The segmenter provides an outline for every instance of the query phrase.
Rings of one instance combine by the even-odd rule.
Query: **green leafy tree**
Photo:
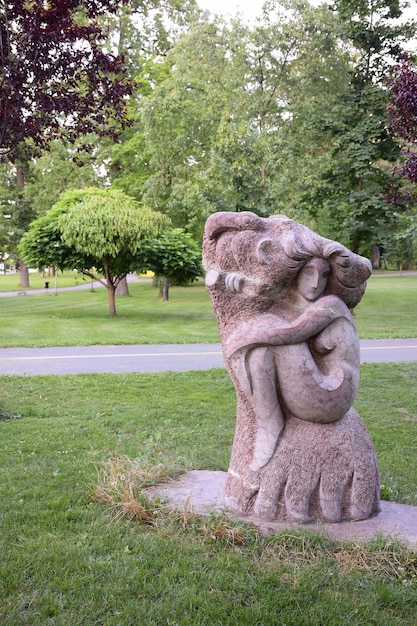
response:
[[[111,44],[116,46],[119,54],[124,54],[127,71],[134,78],[141,74],[144,65],[150,59],[164,57],[178,37],[180,33],[186,30],[191,22],[200,11],[195,0],[131,0],[127,2],[119,3],[115,15],[108,14],[107,27],[111,34]]]
[[[69,269],[90,268],[94,267],[94,258],[79,254],[74,249],[63,242],[59,223],[61,217],[69,208],[61,204],[52,208],[44,215],[32,222],[29,229],[23,236],[19,244],[19,253],[28,265],[42,269],[49,267],[53,267],[61,269]]]
[[[170,70],[169,76],[159,84],[148,97],[143,113],[145,142],[149,148],[151,174],[144,187],[146,201],[152,206],[159,207],[171,217],[174,226],[183,228],[199,237],[205,217],[217,208],[214,197],[216,193],[207,180],[207,173],[222,116],[233,116],[241,97],[244,76],[242,68],[238,68],[236,56],[246,41],[244,31],[240,30],[240,39],[222,23],[201,21],[193,26],[189,33],[181,37],[169,53],[166,62]]]
[[[171,74],[150,95],[144,108],[144,132],[152,174],[144,184],[145,197],[151,206],[157,206],[170,216],[175,226],[182,227],[198,236],[207,215],[218,210],[251,210],[264,215],[281,212],[305,219],[310,207],[304,196],[318,191],[320,176],[329,166],[329,122],[339,118],[335,108],[327,116],[332,119],[318,121],[319,113],[329,109],[329,102],[336,107],[338,95],[348,82],[348,54],[337,43],[336,17],[323,7],[313,8],[306,2],[271,2],[267,3],[263,22],[253,30],[236,20],[231,23],[201,21],[179,40],[167,57],[172,67]]]
[[[149,154],[143,134],[143,129],[140,121],[142,100],[168,75],[171,67],[164,59],[181,33],[186,31],[199,11],[195,0],[137,0],[121,5],[116,15],[109,17],[109,29],[111,33],[111,42],[117,46],[118,53],[124,55],[127,71],[133,80],[134,90],[129,102],[127,115],[131,123],[119,140],[104,147],[110,162],[109,175],[113,187],[121,189],[131,196],[141,200],[144,183],[151,174],[149,163]]]
[[[92,279],[100,282],[107,288],[110,316],[116,315],[115,294],[117,286],[131,270],[143,239],[157,235],[168,223],[168,219],[159,213],[140,206],[139,203],[119,190],[90,188],[82,190],[67,191],[46,215],[35,222],[23,239],[21,245],[21,252],[29,260],[39,266],[52,264],[57,265],[62,269],[76,269]]]
[[[150,162],[151,156],[149,146],[144,135],[144,128],[142,122],[142,107],[145,100],[152,93],[154,88],[169,76],[171,65],[160,58],[143,59],[142,67],[136,77],[136,87],[134,95],[130,101],[128,112],[132,122],[119,141],[105,148],[110,163],[109,170],[109,176],[112,186],[122,190],[129,195],[140,200],[143,196],[145,183],[152,173]]]
[[[63,192],[72,189],[80,189],[86,187],[100,187],[106,180],[98,174],[98,165],[94,151],[82,149],[86,138],[82,138],[71,145],[67,145],[58,140],[51,143],[48,148],[37,158],[32,160],[29,167],[23,192],[24,198],[36,216],[42,216],[56,203]],[[94,141],[93,137],[89,141]]]
[[[26,230],[29,222],[35,218],[35,214],[29,200],[25,195],[25,179],[29,175],[30,167],[30,160],[24,155],[18,157],[16,154],[15,163],[0,164],[0,222],[1,226],[0,230],[3,234],[0,233],[0,249],[4,255],[8,255],[16,263],[20,265],[20,283],[22,287],[28,286],[28,273],[24,263],[20,263],[19,257],[17,251],[17,246],[21,237]]]
[[[164,301],[169,301],[169,284],[184,285],[195,280],[203,274],[201,259],[201,249],[189,234],[180,229],[165,230],[159,237],[145,240],[138,251],[137,260],[141,272],[149,270],[155,273],[156,277],[163,277],[161,294]]]
[[[339,40],[350,48],[352,55],[348,87],[339,94],[338,118],[332,121],[331,130],[333,137],[332,161],[324,175],[322,187],[312,200],[318,210],[319,223],[326,224],[330,231],[322,233],[332,237],[337,237],[354,250],[368,256],[374,251],[373,265],[379,264],[379,247],[388,227],[392,225],[393,206],[385,200],[384,191],[393,181],[392,164],[396,162],[400,153],[398,145],[388,127],[386,80],[393,65],[402,55],[405,43],[410,40],[416,30],[413,24],[402,24],[398,21],[406,4],[398,0],[334,0],[333,7],[340,21],[340,31]]]
[[[246,59],[245,80],[242,85],[246,97],[240,112],[240,123],[236,122],[236,115],[225,122],[219,134],[214,153],[216,159],[212,172],[217,170],[214,180],[219,181],[218,198],[226,198],[228,204],[238,210],[249,209],[261,214],[286,213],[305,222],[310,220],[311,204],[308,197],[321,186],[320,176],[329,164],[329,120],[323,120],[323,111],[331,119],[336,119],[337,95],[345,88],[349,57],[345,51],[337,45],[337,19],[324,7],[313,7],[302,1],[270,1],[265,3],[263,20],[249,34],[245,50]],[[232,191],[232,197],[227,198],[226,191]],[[321,116],[319,124],[317,119],[319,111]]]

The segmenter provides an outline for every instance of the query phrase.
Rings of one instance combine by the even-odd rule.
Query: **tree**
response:
[[[411,59],[405,58],[403,62],[394,68],[393,77],[389,82],[390,92],[390,98],[388,109],[390,120],[390,125],[396,135],[404,141],[405,162],[401,169],[401,174],[412,183],[417,183],[417,155],[415,151],[417,144],[417,67],[411,63]]]
[[[50,3],[18,0],[7,0],[0,11],[0,50],[1,62],[0,87],[0,156],[11,158],[23,140],[31,139],[36,147],[45,147],[51,139],[63,135],[72,140],[83,134],[93,131],[103,134],[117,135],[117,131],[125,124],[125,110],[126,98],[133,88],[124,76],[123,58],[104,51],[105,33],[97,19],[100,15],[117,10],[119,3],[115,0],[91,0],[87,3],[80,0],[68,0]]]
[[[132,269],[143,239],[157,235],[168,223],[168,219],[159,213],[140,206],[138,202],[118,190],[90,188],[82,190],[67,191],[46,215],[33,223],[27,234],[23,237],[20,249],[25,258],[38,266],[57,265],[62,269],[77,269],[87,276],[102,283],[108,290],[110,316],[116,315],[115,292],[119,283]]]
[[[189,233],[185,232],[181,229],[172,229],[163,232],[160,236],[152,239],[146,239],[138,252],[137,261],[140,271],[153,271],[157,277],[163,277],[162,297],[164,301],[169,301],[169,284],[183,285],[193,281],[202,275],[201,250]]]
[[[31,208],[30,204],[24,195],[24,178],[28,173],[30,165],[26,162],[18,161],[15,165],[9,164],[0,164],[0,222],[2,227],[3,235],[0,241],[0,248],[3,253],[14,259],[15,264],[17,259],[16,254],[17,245],[27,226],[27,221],[33,219],[35,215]]]
[[[116,11],[120,3],[116,0],[91,0],[87,3],[80,0],[68,0],[52,3],[27,0],[7,0],[0,10],[0,161],[8,161],[13,164],[20,196],[24,195],[25,175],[32,157],[48,146],[51,140],[61,136],[72,143],[81,134],[93,133],[117,137],[126,123],[126,102],[132,91],[132,84],[125,76],[123,58],[104,50],[106,34],[97,18]],[[28,211],[19,211],[20,227],[26,229],[33,216],[28,206]],[[29,286],[27,269],[22,262],[20,280],[22,286]]]
[[[100,186],[103,180],[96,165],[94,152],[82,150],[82,142],[76,142],[74,146],[67,145],[56,139],[38,158],[29,159],[25,162],[5,163],[0,164],[0,224],[7,228],[7,232],[12,234],[2,242],[0,237],[0,249],[15,260],[19,259],[20,269],[25,265],[23,260],[19,258],[18,245],[22,235],[26,232],[30,222],[38,216],[44,215],[57,201],[61,193],[67,189],[75,189],[83,187]],[[23,174],[19,178],[23,184],[19,185],[19,181],[16,175],[17,168]],[[9,216],[6,220],[3,215]],[[24,272],[21,271],[21,280]]]
[[[132,77],[136,77],[142,73],[144,67],[150,59],[160,58],[165,56],[181,32],[187,29],[190,23],[199,11],[196,0],[131,0],[121,3],[119,9],[115,15],[111,15],[108,21],[108,28],[112,35],[112,43],[116,45],[118,52],[126,54],[126,63],[128,71]]]
[[[399,220],[399,226],[395,241],[395,247],[398,252],[398,260],[403,266],[410,267],[416,259],[417,251],[417,215],[416,211],[417,199],[417,157],[416,153],[417,143],[417,69],[409,57],[405,57],[403,61],[394,68],[393,75],[388,84],[390,91],[390,98],[388,109],[391,130],[400,138],[403,150],[403,161],[398,171],[405,181],[404,185],[393,186],[389,191],[388,198],[394,206],[404,205],[405,209]]]
[[[388,94],[385,82],[392,66],[401,56],[405,44],[414,34],[416,26],[411,23],[403,24],[399,22],[404,4],[399,0],[333,0],[333,8],[340,21],[339,39],[351,52],[351,63],[348,88],[339,93],[339,117],[333,121],[331,129],[333,137],[332,161],[323,177],[323,186],[312,200],[316,207],[319,224],[325,226],[323,234],[331,238],[337,237],[355,251],[368,256],[375,251],[374,266],[378,264],[380,244],[388,228],[392,226],[392,205],[386,201],[384,192],[393,182],[392,164],[398,159],[400,152],[394,136],[389,130],[386,109]]]
[[[19,244],[19,253],[26,263],[33,267],[44,269],[48,267],[54,267],[61,270],[66,269],[92,268],[94,265],[94,258],[79,254],[74,249],[63,242],[59,223],[60,217],[69,209],[66,205],[60,204],[50,209],[46,214],[38,218],[31,223],[29,229],[22,237]]]
[[[176,43],[166,60],[173,66],[170,74],[149,96],[144,109],[144,136],[149,155],[148,161],[152,174],[144,184],[144,197],[151,206],[162,207],[176,225],[198,236],[207,215],[218,210],[251,210],[262,215],[283,212],[304,221],[309,218],[310,199],[319,187],[321,174],[330,166],[330,125],[338,119],[338,96],[348,83],[348,54],[338,43],[335,16],[324,7],[313,8],[306,2],[270,2],[265,5],[264,20],[253,31],[238,20],[229,23],[200,21]]]
[[[121,189],[131,196],[141,200],[143,193],[143,184],[150,175],[148,151],[145,144],[140,123],[141,111],[141,102],[169,73],[170,65],[163,62],[180,33],[186,31],[199,10],[194,0],[134,0],[122,5],[116,15],[109,18],[109,30],[111,34],[111,42],[116,45],[118,54],[123,54],[126,61],[126,70],[135,85],[130,99],[127,113],[131,122],[117,142],[111,142],[106,147],[110,163],[109,174],[113,186]]]
[[[327,6],[312,7],[307,1],[282,1],[270,0],[264,4],[263,20],[249,36],[246,52],[247,58],[246,83],[247,102],[244,107],[251,113],[242,132],[236,132],[237,123],[228,124],[234,143],[228,142],[229,154],[219,160],[219,168],[228,176],[230,169],[238,174],[235,187],[238,192],[245,190],[245,194],[236,205],[252,210],[251,203],[256,213],[265,215],[282,212],[305,222],[311,221],[311,197],[320,186],[320,176],[330,161],[329,149],[330,139],[328,129],[330,121],[337,118],[337,97],[345,87],[349,59],[345,50],[337,44],[337,21]],[[228,189],[223,178],[222,189]]]
[[[67,145],[59,140],[54,140],[44,152],[38,157],[30,162],[26,177],[26,181],[23,191],[23,196],[33,212],[37,216],[42,216],[56,203],[63,192],[70,189],[80,189],[86,187],[99,187],[105,184],[106,178],[100,174],[95,151],[83,149],[85,140],[84,136],[72,145]]]

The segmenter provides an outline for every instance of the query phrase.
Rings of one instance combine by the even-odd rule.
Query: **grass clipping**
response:
[[[152,501],[144,492],[147,487],[171,478],[184,470],[178,467],[168,469],[161,463],[150,465],[137,459],[133,460],[126,457],[116,457],[104,462],[97,470],[98,477],[97,484],[94,489],[93,497],[95,501],[101,504],[107,504],[112,512],[114,521],[125,518],[129,521],[138,520],[152,526],[156,526],[160,511],[160,507]]]
[[[162,482],[175,479],[179,475],[191,468],[183,466],[169,466],[159,463],[152,465],[139,459],[132,460],[127,457],[117,457],[104,462],[98,469],[97,483],[93,490],[93,499],[98,503],[108,505],[113,523],[124,519],[129,522],[137,521],[152,527],[161,529],[171,525],[179,526],[184,531],[191,531],[205,540],[219,542],[225,545],[241,546],[257,538],[257,532],[253,526],[242,524],[230,519],[225,513],[213,511],[207,516],[196,515],[186,504],[182,509],[172,508],[164,501],[151,499],[146,492],[147,488]]]
[[[417,553],[395,538],[378,536],[367,542],[339,541],[319,532],[301,528],[288,530],[262,537],[253,525],[231,520],[226,513],[214,511],[205,516],[198,515],[186,506],[181,510],[172,508],[162,501],[152,500],[146,492],[147,487],[172,479],[191,468],[183,466],[170,466],[160,463],[154,464],[138,459],[132,460],[126,457],[117,457],[104,462],[98,469],[98,479],[92,495],[97,503],[108,505],[113,523],[123,519],[129,522],[136,521],[159,530],[178,529],[205,542],[216,543],[225,547],[249,548],[253,559],[270,567],[275,563],[290,564],[297,568],[306,564],[315,565],[322,560],[345,572],[364,569],[382,579],[399,580],[405,585],[417,585]]]

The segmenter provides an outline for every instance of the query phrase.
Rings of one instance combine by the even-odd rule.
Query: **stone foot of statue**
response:
[[[243,481],[237,481],[229,474],[226,486],[228,501],[233,503],[233,509],[244,515],[250,514],[265,520],[289,520],[304,523],[314,520],[333,521],[366,519],[379,511],[379,471],[372,442],[357,412],[352,408],[342,419],[332,424],[320,424],[289,418],[273,458],[258,474],[259,488],[256,492],[256,482],[252,486],[252,492]]]

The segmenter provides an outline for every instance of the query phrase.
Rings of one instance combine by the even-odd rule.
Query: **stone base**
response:
[[[395,537],[408,543],[412,549],[417,550],[417,507],[382,501],[380,514],[363,521],[349,521],[333,523],[315,522],[300,525],[294,522],[278,522],[261,520],[253,516],[242,517],[229,513],[231,518],[254,524],[262,535],[296,527],[314,530],[323,530],[331,536],[341,540],[370,539],[376,535]],[[147,490],[149,495],[153,499],[161,499],[176,508],[182,508],[186,507],[198,514],[207,514],[213,510],[227,512],[224,502],[224,489],[227,472],[193,470],[181,476],[178,480],[160,484]]]
[[[240,516],[254,516],[263,520],[284,521],[288,520],[298,523],[307,523],[315,520],[332,523],[346,521],[366,520],[378,513],[380,497],[380,477],[374,445],[358,413],[352,407],[342,418],[330,423],[312,422],[290,416],[285,419],[285,426],[271,459],[256,472],[252,471],[250,460],[252,455],[250,442],[241,438],[250,431],[251,418],[242,410],[238,411],[243,422],[238,418],[230,463],[224,491],[226,508]]]

